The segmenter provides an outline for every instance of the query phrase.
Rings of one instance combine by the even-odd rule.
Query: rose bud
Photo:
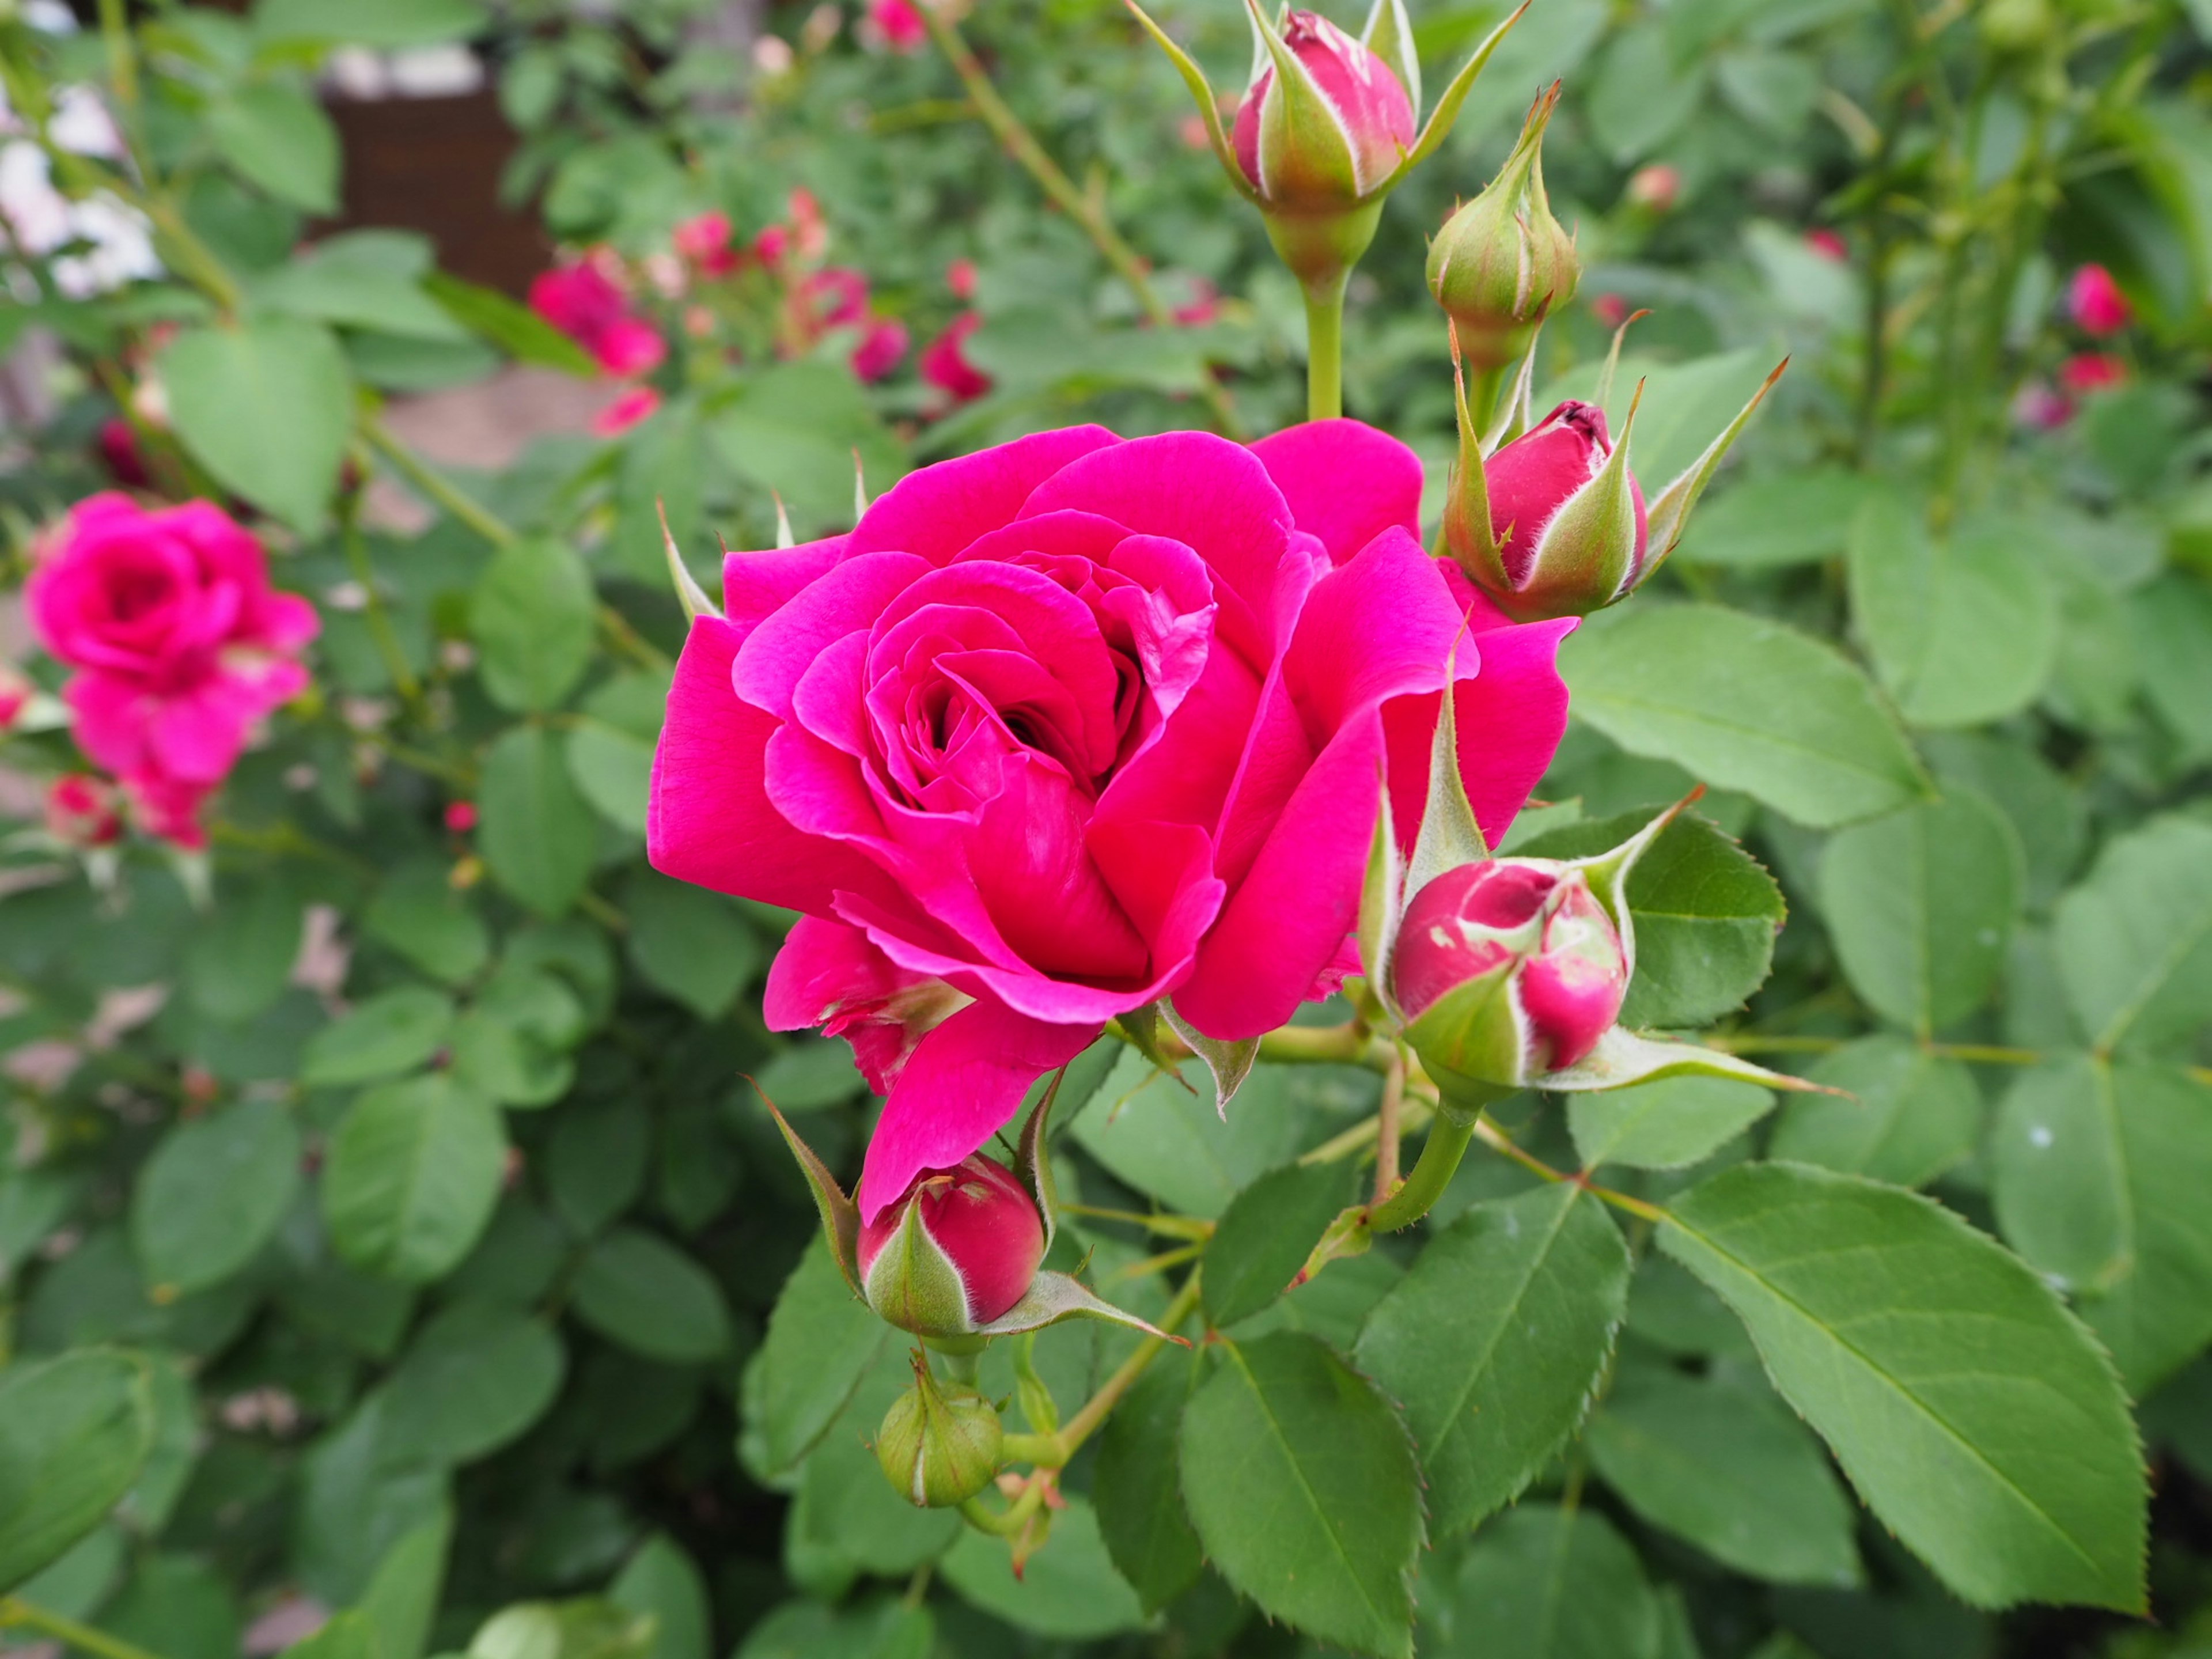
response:
[[[56,842],[69,848],[87,848],[109,845],[119,838],[123,830],[116,789],[106,781],[88,774],[69,774],[55,779],[48,788],[43,813],[46,831]]]
[[[863,1295],[878,1316],[915,1334],[939,1338],[967,1334],[1008,1313],[1030,1289],[1047,1248],[1043,1221],[1033,1195],[1011,1171],[980,1154],[972,1154],[954,1169],[924,1170],[901,1198],[859,1230],[857,1260]]]
[[[1430,245],[1426,276],[1432,294],[1452,319],[1461,352],[1478,374],[1492,374],[1524,356],[1543,318],[1573,297],[1581,268],[1573,238],[1551,213],[1541,167],[1541,140],[1560,94],[1557,82],[1532,106],[1518,143],[1489,186],[1455,212]]]
[[[892,1404],[878,1430],[876,1449],[879,1463],[893,1487],[919,1508],[952,1507],[978,1494],[992,1481],[1001,1461],[1003,1430],[998,1413],[986,1397],[970,1389],[941,1387],[919,1354],[913,1362],[916,1384]]]
[[[1650,527],[1645,501],[1627,461],[1626,448],[1610,442],[1603,411],[1595,404],[1571,400],[1561,404],[1531,430],[1499,449],[1481,465],[1487,504],[1488,545],[1480,532],[1484,514],[1473,509],[1447,514],[1447,544],[1470,579],[1516,622],[1586,614],[1612,603],[1636,586],[1644,573]]]
[[[1407,1031],[1431,1075],[1443,1082],[1511,1089],[1573,1064],[1588,1055],[1617,1019],[1627,991],[1632,966],[1620,933],[1581,867],[1543,859],[1504,859],[1458,866],[1436,878],[1414,896],[1403,916],[1392,967],[1394,992],[1409,1023]]]
[[[5,662],[0,662],[0,738],[6,735],[28,705],[35,688],[27,678]]]
[[[1232,143],[1238,166],[1267,206],[1297,213],[1327,212],[1353,205],[1375,191],[1395,167],[1416,137],[1416,114],[1404,84],[1382,59],[1333,23],[1312,12],[1291,11],[1271,56],[1279,64],[1285,51],[1304,73],[1304,85],[1287,93],[1275,67],[1264,70],[1244,97],[1234,119]]]
[[[2066,298],[2067,313],[2076,326],[2090,335],[2101,337],[2123,331],[2131,319],[2132,308],[2109,271],[2100,264],[2088,264],[2076,270],[2069,282]]]

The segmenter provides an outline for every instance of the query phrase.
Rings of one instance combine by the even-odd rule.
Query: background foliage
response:
[[[76,298],[44,259],[13,258],[0,338],[51,328],[69,347],[64,404],[0,471],[15,574],[38,528],[99,484],[92,433],[158,377],[167,428],[137,415],[155,483],[259,513],[279,580],[322,609],[317,684],[232,778],[204,865],[142,842],[85,866],[26,831],[0,863],[0,1042],[15,1152],[0,1182],[0,1584],[169,1659],[230,1659],[250,1623],[299,1594],[345,1613],[300,1653],[866,1656],[1401,1651],[1409,1610],[1423,1654],[1510,1656],[2182,1655],[2212,1639],[2212,502],[2201,409],[2212,232],[2205,9],[2133,0],[1538,2],[1489,67],[1453,140],[1389,204],[1346,319],[1346,407],[1443,462],[1452,445],[1443,327],[1419,282],[1424,234],[1488,177],[1536,87],[1567,77],[1547,172],[1589,266],[1580,299],[1547,331],[1539,403],[1592,389],[1613,319],[1642,306],[1615,398],[1648,375],[1638,471],[1671,477],[1786,351],[1793,365],[1653,589],[1585,625],[1566,653],[1577,719],[1524,843],[1578,854],[1702,781],[1715,833],[1685,828],[1638,878],[1641,1022],[1695,1030],[1855,1096],[1793,1097],[1702,1080],[1500,1110],[1528,1153],[1668,1209],[1624,1228],[1587,1195],[1478,1152],[1431,1223],[1284,1296],[1277,1249],[1351,1197],[1358,1158],[1300,1164],[1372,1112],[1381,1079],[1358,1066],[1263,1066],[1229,1117],[1109,1042],[1078,1063],[1062,1101],[1061,1189],[1094,1208],[1198,1218],[1212,1348],[1158,1363],[1068,1478],[1069,1506],[1018,1583],[1000,1544],[896,1501],[864,1443],[904,1376],[903,1344],[841,1291],[750,1073],[838,1169],[855,1170],[871,1106],[842,1046],[764,1031],[758,980],[787,917],[666,882],[642,862],[644,779],[682,615],[665,586],[656,499],[687,550],[769,543],[779,491],[800,535],[849,523],[855,448],[868,483],[1047,423],[1273,430],[1303,410],[1298,296],[1184,126],[1184,89],[1119,9],[1071,0],[980,9],[964,25],[997,85],[1091,205],[1053,210],[1000,149],[941,56],[867,48],[826,11],[775,15],[791,51],[742,56],[684,34],[690,7],[262,0],[245,15],[171,5],[120,35],[45,33],[0,8],[12,106],[67,82],[104,86],[131,143],[167,277]],[[796,357],[693,349],[672,313],[659,411],[617,439],[549,438],[499,476],[441,475],[391,438],[381,398],[580,353],[511,303],[438,273],[419,238],[301,234],[339,202],[342,158],[310,79],[330,47],[465,39],[491,55],[520,145],[507,180],[562,240],[646,258],[703,209],[757,232],[805,186],[878,309],[929,339],[963,309],[944,273],[971,258],[986,397],[945,414],[909,369],[863,387],[835,331]],[[2133,1501],[2068,1460],[2128,1441],[2106,1373],[2036,1281],[2062,1291],[2141,1408],[2154,1630],[2114,1613],[1994,1610],[2023,1600],[2137,1605]],[[1148,1258],[1185,1240],[1079,1215],[1054,1257],[1151,1316],[1167,1300]],[[1065,1411],[1121,1357],[1124,1333],[1048,1331],[1035,1363]],[[1223,87],[1242,84],[1247,33],[1228,0],[1159,6]],[[2118,275],[2134,323],[2093,340],[2063,304],[2069,273],[2094,260]],[[1438,79],[1501,9],[1418,6],[1421,54]],[[416,536],[362,525],[356,483],[396,478],[434,513]],[[0,758],[33,777],[72,766],[65,733],[19,729]],[[1109,221],[1152,265],[1136,289],[1087,233]],[[1802,1261],[1769,1236],[1777,1214],[1825,1246]],[[1980,1363],[1960,1376],[1938,1356],[1966,1325]]]

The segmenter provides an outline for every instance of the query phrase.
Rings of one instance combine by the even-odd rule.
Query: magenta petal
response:
[[[1079,426],[1033,434],[977,453],[933,465],[908,475],[871,505],[853,532],[848,556],[886,550],[910,552],[938,565],[946,562],[975,538],[1007,523],[1038,484],[1082,455],[1121,442],[1113,433],[1100,426]]]
[[[149,763],[147,704],[132,680],[87,670],[74,676],[64,689],[64,700],[71,710],[73,734],[79,747],[98,765],[118,775],[143,769]]]
[[[191,695],[153,703],[147,739],[155,769],[169,777],[201,785],[213,785],[228,774],[243,748],[252,708],[251,696],[240,696],[245,687],[210,684]]]
[[[1028,1018],[992,1001],[978,1001],[938,1025],[919,1043],[894,1085],[866,1153],[858,1197],[863,1223],[871,1222],[926,1170],[952,1167],[980,1148],[1017,1110],[1028,1087],[1046,1072],[1071,1060],[1099,1036],[1101,1026],[1050,1024]]]
[[[807,669],[826,647],[850,633],[870,629],[888,605],[930,568],[911,555],[885,553],[846,559],[807,587],[800,599],[784,605],[742,636],[732,682],[738,696],[772,714],[790,719],[793,690]]]
[[[844,556],[849,537],[842,535],[783,549],[727,552],[723,560],[724,606],[727,619],[738,631],[740,641],[757,625],[833,568]]]
[[[850,1043],[857,1063],[876,1093],[885,1093],[914,1048],[930,1027],[964,1000],[959,994],[895,963],[873,945],[862,930],[836,921],[803,916],[793,927],[769,969],[764,991],[763,1018],[771,1030],[791,1030],[821,1026]]]
[[[1250,446],[1291,507],[1297,527],[1319,538],[1335,564],[1343,565],[1386,528],[1401,527],[1417,540],[1424,475],[1420,459],[1407,446],[1366,424],[1349,419],[1330,419],[1290,427]]]

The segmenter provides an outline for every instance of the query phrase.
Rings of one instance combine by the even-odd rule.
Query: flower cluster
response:
[[[2131,326],[2134,309],[2107,267],[2093,264],[2076,268],[2066,284],[2063,307],[2065,319],[2074,330],[2098,345],[2070,352],[2059,365],[2053,383],[2039,379],[2024,386],[2014,408],[2021,424],[2040,430],[2053,430],[2071,422],[2082,398],[2124,383],[2128,377],[2128,360],[2106,344]]]
[[[86,755],[119,781],[145,830],[188,848],[204,844],[200,806],[233,769],[257,722],[309,684],[298,654],[320,628],[312,605],[270,586],[263,549],[254,537],[220,508],[203,500],[150,510],[119,492],[105,493],[80,502],[47,543],[27,586],[27,612],[40,641],[52,656],[75,671],[63,691],[77,743]],[[94,797],[81,789],[58,807],[73,825],[105,821]],[[86,833],[73,840],[112,838]]]

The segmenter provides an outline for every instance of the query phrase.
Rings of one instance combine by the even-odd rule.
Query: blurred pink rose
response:
[[[2104,337],[2124,330],[2132,319],[2132,308],[2108,270],[2100,264],[2087,264],[2076,269],[2069,283],[2066,299],[2068,313],[2075,325],[2094,337]]]
[[[804,289],[814,317],[823,326],[832,327],[860,323],[868,313],[869,288],[865,275],[851,267],[832,266],[816,272],[806,279]]]
[[[2024,385],[2014,403],[2013,417],[2022,425],[2039,431],[2052,431],[2066,424],[2075,412],[2073,400],[2045,382],[2039,380]]]
[[[634,386],[623,392],[598,412],[591,421],[591,431],[603,439],[614,437],[646,420],[659,408],[662,399],[659,391],[649,386]]]
[[[732,227],[727,216],[719,211],[706,211],[678,223],[672,232],[672,243],[677,253],[708,276],[723,276],[738,269],[742,257],[734,246]]]
[[[1626,321],[1629,313],[1629,307],[1624,297],[1616,293],[1607,292],[1597,295],[1591,300],[1591,310],[1599,321],[1608,330],[1616,330]]]
[[[144,833],[193,851],[205,847],[208,836],[199,817],[200,809],[212,790],[212,786],[151,772],[124,778],[123,786],[135,817]]]
[[[2080,396],[2119,385],[2128,378],[2128,367],[2122,358],[2110,353],[2086,352],[2071,356],[2062,363],[2057,377],[2063,390]]]
[[[49,786],[44,803],[43,821],[47,835],[64,846],[82,848],[108,845],[119,838],[122,830],[115,788],[105,781],[90,774],[75,773],[55,778]]]
[[[608,374],[626,378],[651,372],[665,357],[665,343],[651,325],[630,312],[627,295],[595,264],[586,260],[541,272],[532,283],[527,297],[532,309],[585,348]]]
[[[867,384],[881,380],[896,370],[907,356],[910,337],[905,324],[895,319],[877,319],[849,356],[849,364],[855,376]]]
[[[0,737],[4,737],[28,702],[34,688],[27,677],[6,662],[0,662]]]
[[[970,311],[959,317],[922,352],[918,367],[923,380],[946,394],[955,405],[982,397],[991,390],[994,383],[989,376],[972,365],[964,356],[964,343],[981,325],[981,317]]]
[[[1395,831],[1409,845],[1424,806],[1429,751],[1450,654],[1464,776],[1485,833],[1500,836],[1552,757],[1567,709],[1553,659],[1571,621],[1510,626],[1418,541],[1422,464],[1403,444],[1355,422],[1300,425],[1247,448],[1194,431],[1123,441],[1096,426],[1043,433],[915,472],[874,501],[849,535],[725,559],[725,616],[696,617],[679,663],[654,768],[647,842],[653,864],[674,877],[802,911],[768,979],[769,1023],[844,1035],[887,1103],[866,1160],[859,1201],[872,1220],[924,1170],[955,1167],[1003,1124],[1034,1079],[1087,1047],[1109,1018],[1166,996],[1200,1032],[1230,1040],[1269,1031],[1344,975],[1387,757]]]
[[[1848,259],[1848,247],[1839,234],[1831,228],[1820,228],[1807,232],[1804,240],[1808,248],[1820,257],[1835,263],[1845,263]]]
[[[978,270],[972,259],[963,258],[953,260],[946,268],[945,276],[946,285],[955,296],[965,304],[974,299]]]
[[[1219,295],[1212,283],[1200,275],[1189,278],[1190,296],[1185,302],[1175,307],[1171,313],[1176,324],[1185,326],[1202,326],[1216,321],[1219,313]]]
[[[913,0],[868,0],[867,20],[890,49],[904,53],[918,52],[927,44],[927,24]]]
[[[1670,211],[1680,200],[1682,181],[1680,170],[1669,163],[1654,162],[1638,168],[1629,179],[1624,195],[1630,204],[1660,215]]]
[[[253,723],[309,684],[295,654],[319,631],[319,621],[311,604],[269,586],[263,550],[251,534],[211,503],[198,501],[149,513],[120,493],[106,493],[77,503],[31,576],[26,596],[33,625],[51,654],[78,671],[63,690],[85,754],[133,787],[173,798],[213,788],[234,766]]]

